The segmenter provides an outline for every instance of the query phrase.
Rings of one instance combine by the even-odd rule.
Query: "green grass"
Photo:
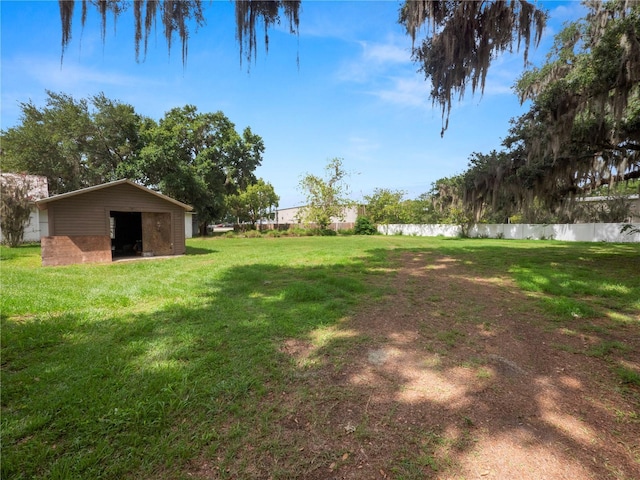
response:
[[[640,387],[640,373],[637,372],[629,368],[622,366],[616,366],[613,370],[619,377],[624,384],[631,384]]]
[[[239,453],[246,449],[248,438],[260,440],[251,447],[277,458],[304,457],[305,452],[292,451],[276,430],[277,420],[290,413],[277,399],[286,389],[303,396],[305,369],[315,361],[339,362],[340,352],[368,341],[367,337],[340,337],[336,327],[363,306],[393,291],[394,251],[408,250],[455,257],[484,275],[512,277],[522,289],[531,293],[552,321],[577,322],[576,329],[587,328],[595,318],[605,333],[615,328],[630,328],[637,334],[640,305],[640,245],[579,244],[493,240],[454,240],[412,237],[351,236],[254,239],[190,239],[186,256],[161,260],[40,268],[39,247],[0,248],[2,293],[1,303],[2,459],[1,479],[136,478],[187,478],[188,465],[201,457],[219,458],[220,476],[251,478],[250,467]],[[299,366],[279,348],[286,338],[312,342],[323,353]],[[415,466],[439,467],[428,450],[398,466],[411,479]],[[624,344],[605,340],[587,354],[606,358],[627,353]],[[438,340],[452,346],[465,340],[456,329],[440,333]],[[616,371],[626,384],[637,385],[637,372],[627,369]],[[287,473],[274,468],[274,478],[286,478]]]

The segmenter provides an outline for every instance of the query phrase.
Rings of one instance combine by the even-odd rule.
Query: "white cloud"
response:
[[[571,1],[557,6],[554,8],[549,10],[549,19],[543,35],[543,43],[546,39],[551,42],[556,35],[564,28],[564,24],[568,22],[573,22],[585,17],[588,12],[588,8],[585,7],[582,2],[576,1]]]
[[[46,99],[45,90],[73,95],[75,99],[85,98],[103,91],[111,99],[135,104],[137,108],[147,105],[152,112],[148,114],[157,115],[164,113],[156,109],[167,102],[158,96],[157,91],[172,91],[169,87],[169,79],[165,76],[161,79],[121,73],[97,67],[81,66],[68,59],[61,65],[58,61],[36,57],[20,57],[22,58],[3,61],[2,84],[2,127],[6,128],[16,123],[21,113],[18,103],[31,100],[37,105],[42,105]]]
[[[40,61],[36,59],[20,60],[17,66],[26,75],[51,90],[71,91],[84,87],[94,90],[98,85],[102,90],[106,87],[129,87],[138,86],[142,83],[150,84],[148,77],[114,73],[93,68],[84,67],[65,60],[63,64],[50,61]],[[155,80],[150,82],[155,86],[161,85],[162,82]]]
[[[408,63],[410,60],[410,52],[407,47],[393,43],[381,44],[372,44],[368,42],[359,42],[363,50],[363,60],[369,62],[373,62],[380,65],[390,66],[394,64],[399,64]]]
[[[343,63],[340,67],[336,75],[339,81],[363,83],[375,78],[380,75],[384,75],[392,71],[397,71],[397,69],[411,66],[411,55],[408,40],[404,38],[390,38],[386,43],[376,43],[364,41],[360,41],[356,42],[360,48],[359,55],[355,58]]]
[[[430,106],[427,97],[429,88],[424,79],[416,75],[412,77],[391,77],[389,87],[370,90],[368,93],[387,103],[393,104],[398,106],[424,108]]]
[[[554,20],[560,22],[573,21],[583,17],[587,14],[588,10],[583,4],[582,2],[576,1],[569,2],[559,5],[549,11],[550,18]]]

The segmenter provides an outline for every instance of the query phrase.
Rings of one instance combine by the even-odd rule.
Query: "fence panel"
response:
[[[553,239],[567,241],[598,242],[640,242],[640,224],[631,224],[636,231],[634,234],[620,233],[625,224],[619,223],[589,223],[584,224],[477,224],[472,226],[469,231],[469,236],[476,238],[533,239],[537,240],[546,239]],[[387,235],[432,236],[456,237],[461,235],[462,229],[457,225],[433,224],[418,225],[414,224],[392,224],[378,226],[378,232]]]

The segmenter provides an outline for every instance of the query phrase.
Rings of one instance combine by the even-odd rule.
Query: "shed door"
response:
[[[143,253],[151,253],[156,256],[163,255],[173,255],[173,250],[171,232],[171,213],[156,213],[142,212],[142,225]]]

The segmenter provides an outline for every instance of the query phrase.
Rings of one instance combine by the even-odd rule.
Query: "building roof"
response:
[[[73,191],[53,196],[39,200],[36,203],[40,209],[46,209],[48,203],[72,197],[122,184],[128,184],[150,194],[154,195],[164,200],[172,203],[181,207],[187,211],[192,211],[193,207],[178,201],[172,198],[138,184],[128,179],[122,179],[114,181]]]

